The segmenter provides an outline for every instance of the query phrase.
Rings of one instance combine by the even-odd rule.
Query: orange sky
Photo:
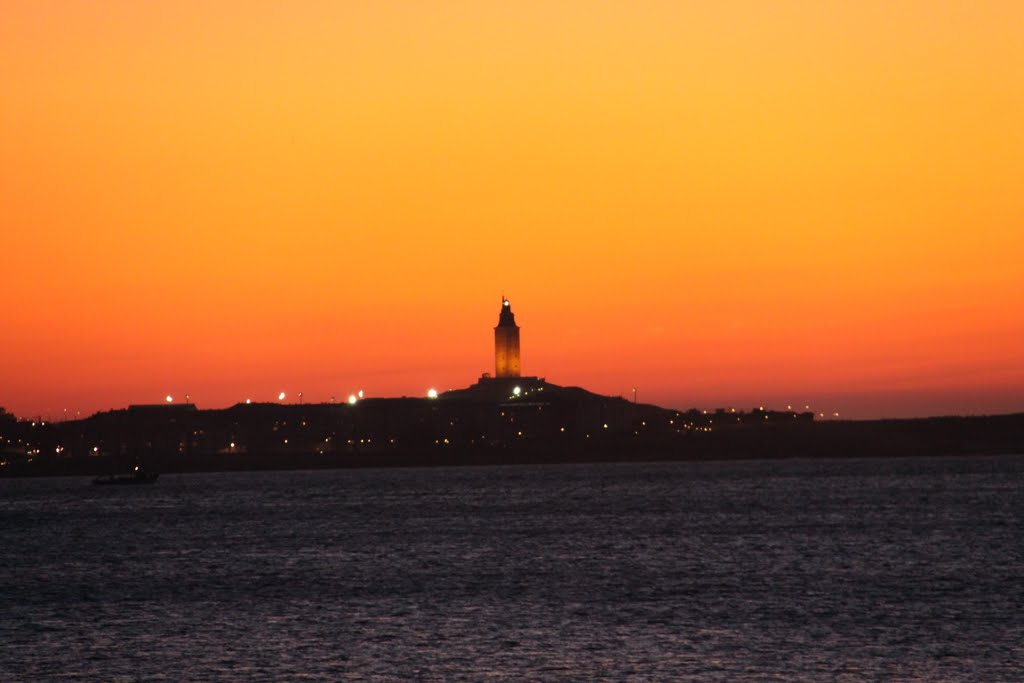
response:
[[[0,242],[5,286],[0,342],[0,404],[22,416],[87,412],[188,393],[203,408],[271,398],[282,390],[318,402],[362,388],[371,396],[420,395],[429,387],[461,387],[492,368],[492,331],[504,291],[522,328],[524,372],[606,393],[682,407],[811,405],[851,417],[1021,411],[1024,403],[1024,3],[999,1],[437,2],[45,2],[6,0],[0,7]]]

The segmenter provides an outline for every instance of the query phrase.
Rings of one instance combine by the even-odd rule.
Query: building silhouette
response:
[[[495,378],[501,378],[520,377],[520,349],[519,328],[512,313],[509,300],[503,297],[498,325],[494,328],[495,336]]]

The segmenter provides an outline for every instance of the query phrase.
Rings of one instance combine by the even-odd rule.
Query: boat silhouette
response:
[[[122,485],[151,484],[155,482],[159,476],[159,473],[146,471],[137,465],[131,474],[123,475],[113,475],[97,477],[93,480],[93,484],[98,485]]]

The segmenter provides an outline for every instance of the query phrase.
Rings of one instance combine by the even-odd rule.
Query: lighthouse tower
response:
[[[494,328],[495,336],[495,378],[520,377],[520,353],[519,328],[516,323],[508,300],[502,297],[502,305],[498,325]]]

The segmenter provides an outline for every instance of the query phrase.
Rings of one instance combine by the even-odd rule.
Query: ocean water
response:
[[[95,487],[85,478],[0,480],[0,681],[669,680],[720,681],[1024,681],[1024,457],[543,466],[166,475],[151,487]]]

